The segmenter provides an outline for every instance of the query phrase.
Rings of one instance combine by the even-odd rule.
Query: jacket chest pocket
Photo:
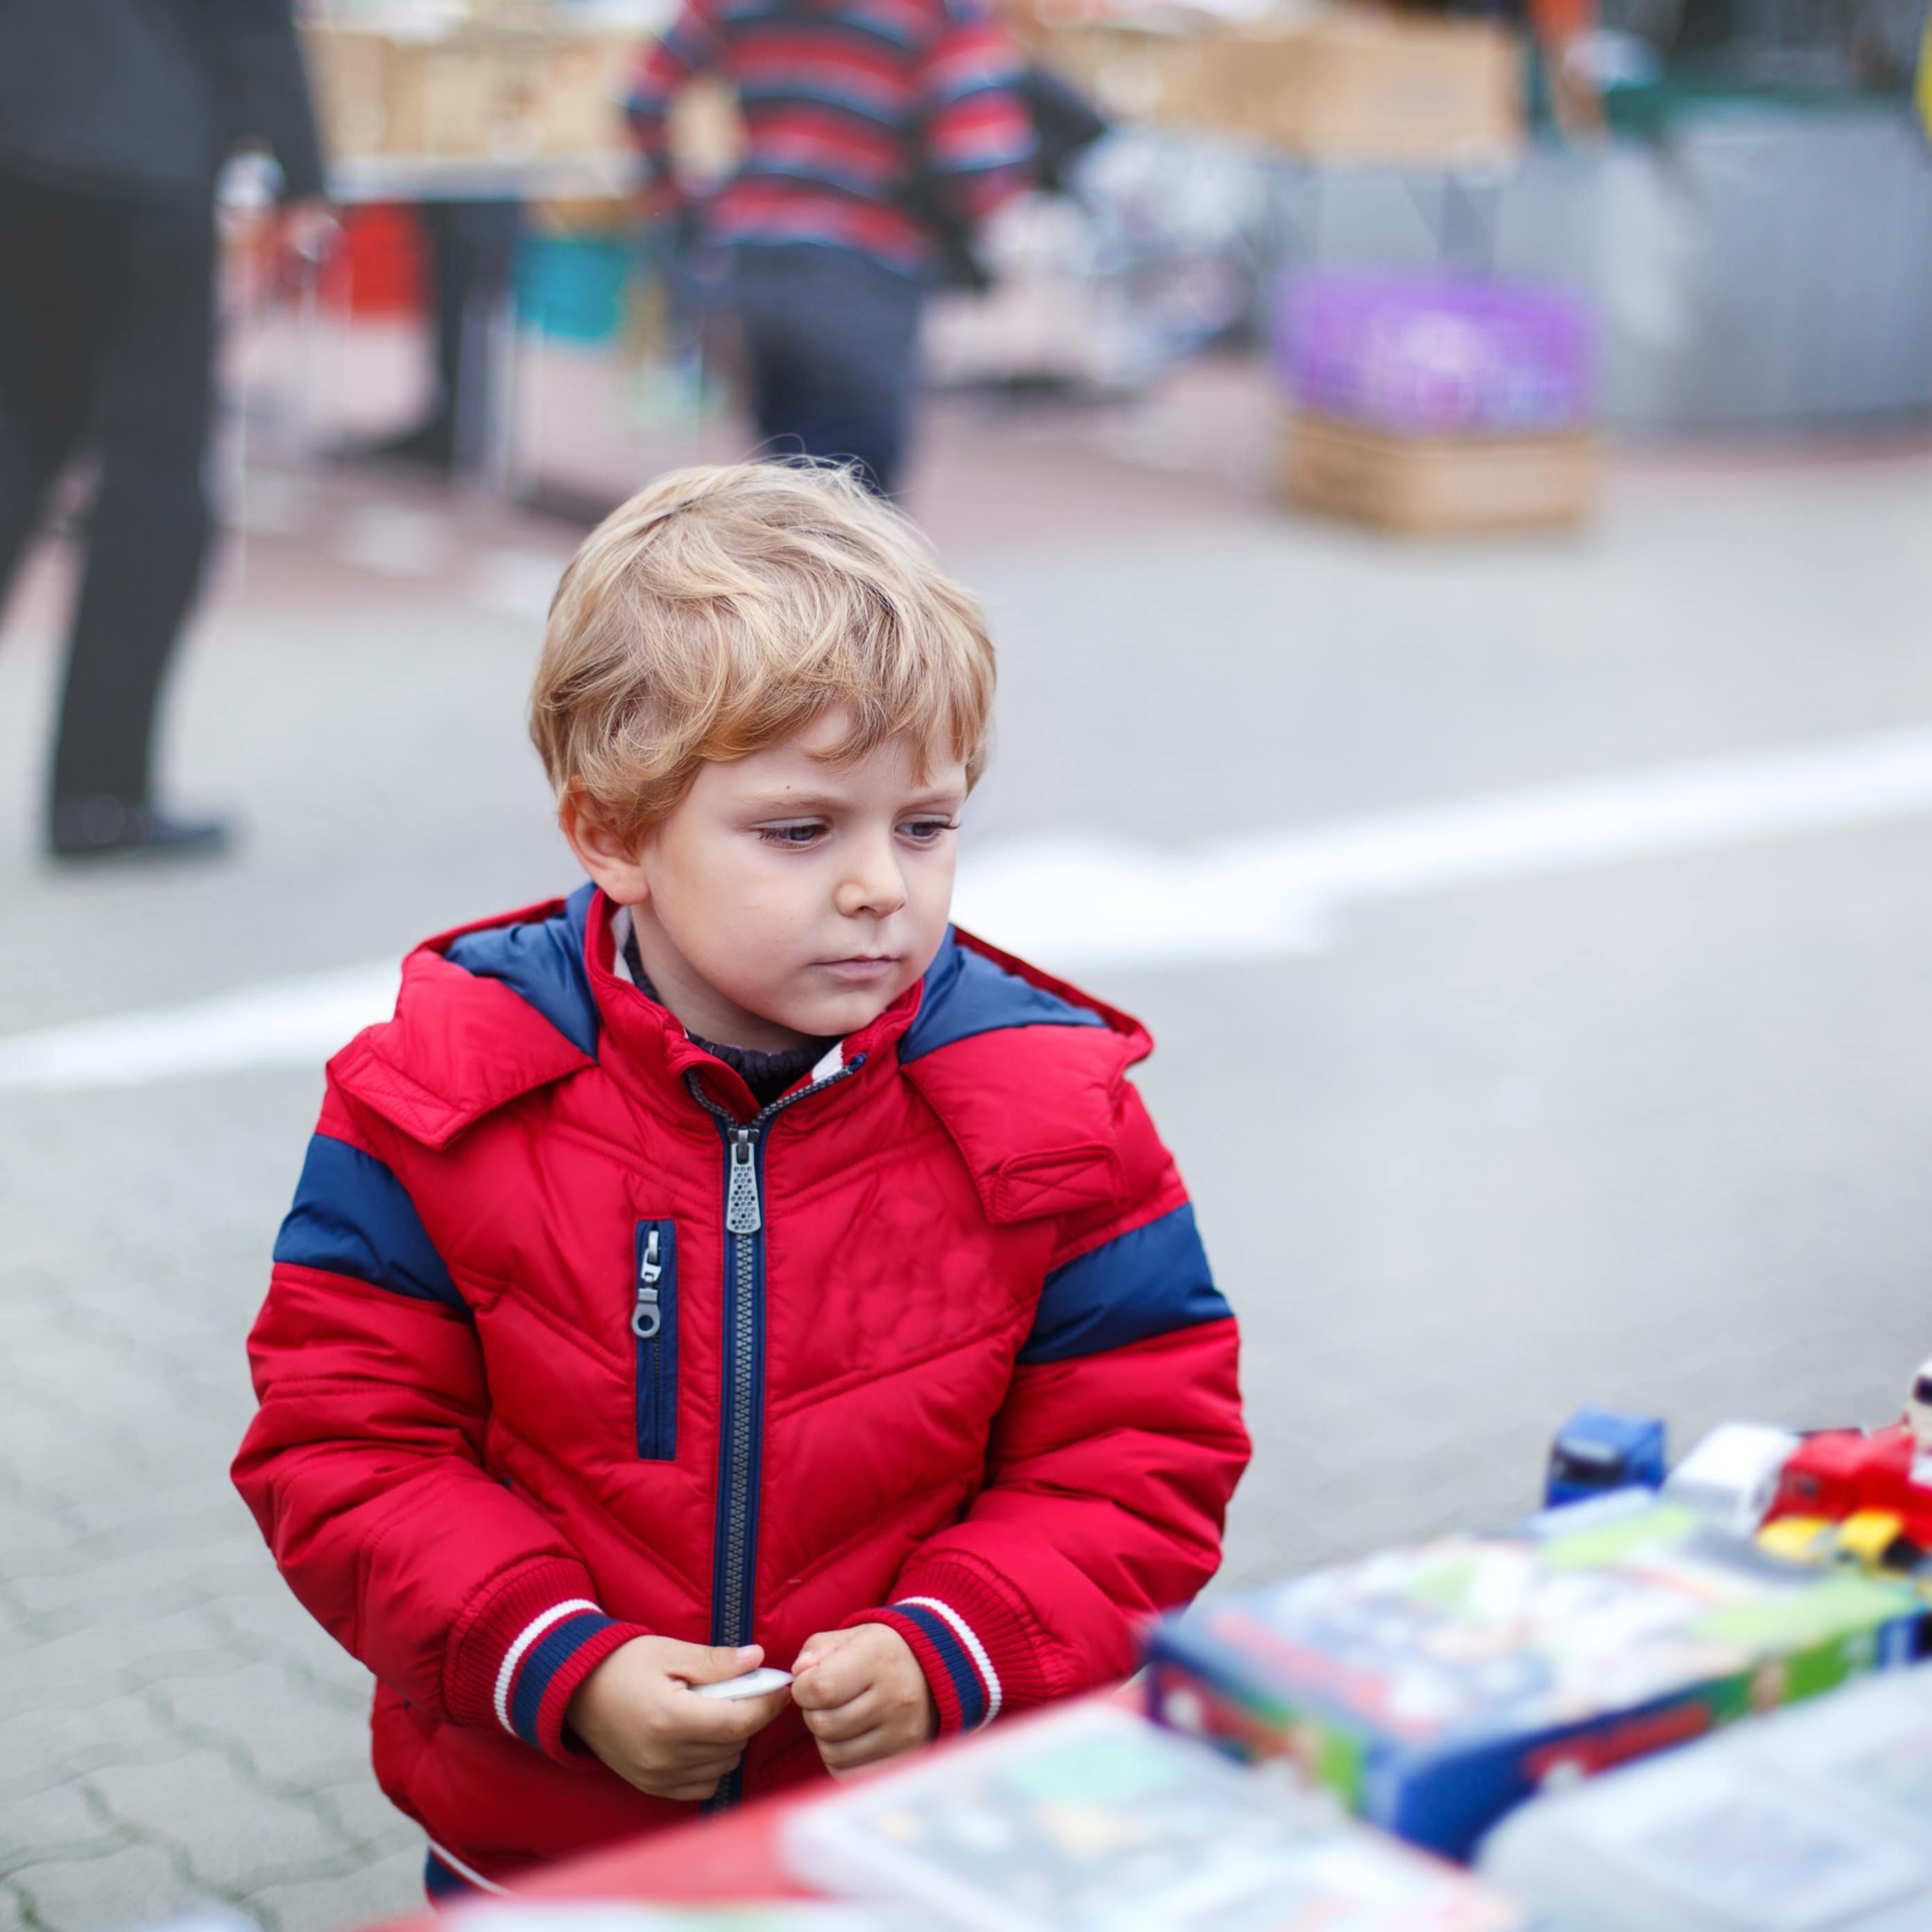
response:
[[[637,1223],[633,1284],[634,1299],[629,1323],[635,1348],[635,1418],[638,1455],[643,1460],[674,1460],[676,1455],[677,1386],[677,1274],[675,1223],[668,1219],[641,1220]]]

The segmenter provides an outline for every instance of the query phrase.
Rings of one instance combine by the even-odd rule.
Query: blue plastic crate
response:
[[[618,333],[623,322],[626,292],[634,260],[629,245],[623,240],[595,236],[538,236],[525,237],[519,246],[516,266],[516,296],[518,317],[523,325],[550,335],[589,344],[609,340]]]

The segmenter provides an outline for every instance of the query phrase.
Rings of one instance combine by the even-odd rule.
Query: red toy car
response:
[[[1912,1428],[1902,1424],[1868,1434],[1856,1430],[1826,1430],[1804,1438],[1786,1462],[1769,1515],[1772,1519],[1796,1515],[1839,1521],[1859,1510],[1882,1510],[1900,1516],[1904,1534],[1922,1546],[1932,1544],[1932,1468],[1914,1472],[1918,1450]]]

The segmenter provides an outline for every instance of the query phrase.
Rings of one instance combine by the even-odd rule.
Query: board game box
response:
[[[1196,1742],[1172,1736],[1110,1702],[1089,1701],[1026,1720],[855,1786],[788,1820],[785,1856],[800,1879],[822,1889],[886,1898],[914,1911],[921,1925],[974,1932],[1530,1932],[1519,1907],[1465,1873],[1350,1821],[1333,1802],[1295,1787],[1288,1778],[1240,1768]]]
[[[714,1904],[656,1904],[640,1900],[567,1898],[464,1904],[448,1910],[448,1922],[463,1932],[923,1932],[917,1921],[891,1910],[847,1902],[783,1900]]]
[[[1585,1932],[1919,1932],[1932,1922],[1932,1666],[1853,1684],[1819,1700],[1523,1806],[1490,1835],[1481,1852],[1484,1872]]]
[[[1485,1830],[1532,1793],[1700,1736],[1735,1718],[1816,1694],[1864,1671],[1910,1660],[1921,1643],[1924,1606],[1908,1587],[1884,1580],[1793,1564],[1711,1528],[1691,1510],[1636,1490],[1544,1513],[1506,1532],[1462,1535],[1379,1555],[1195,1607],[1157,1626],[1149,1645],[1149,1708],[1157,1720],[1252,1761],[1286,1757],[1366,1819],[1450,1857],[1468,1858]]]

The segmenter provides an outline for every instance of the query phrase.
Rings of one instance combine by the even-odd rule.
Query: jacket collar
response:
[[[617,970],[611,926],[614,907],[598,889],[586,887],[579,937],[584,983],[598,1024],[596,1058],[606,1070],[628,1088],[669,1097],[676,1112],[702,1121],[706,1118],[686,1087],[687,1076],[695,1074],[711,1098],[742,1120],[750,1120],[759,1111],[758,1104],[736,1071],[690,1040],[674,1015]],[[923,978],[897,998],[874,1022],[841,1042],[842,1061],[845,1066],[862,1063],[850,1084],[856,1086],[893,1060],[892,1051],[919,1012],[925,985]],[[583,892],[568,902],[574,909]]]
[[[688,1039],[672,1013],[616,970],[610,902],[588,884],[572,895],[444,933],[410,956],[394,1020],[361,1034],[331,1065],[339,1080],[415,1138],[442,1147],[484,1114],[521,1095],[598,1064],[632,1100],[683,1131],[710,1135],[716,1126],[686,1083],[694,1075],[711,1099],[742,1120],[759,1111],[738,1073]],[[1152,1044],[1136,1021],[966,934],[951,930],[926,975],[839,1048],[850,1076],[808,1107],[796,1125],[854,1105],[872,1083],[904,1066],[933,1082],[928,1069],[953,1057],[939,1050],[1013,1028],[1069,1029],[1084,1034],[1102,1059],[1121,1067],[1144,1056]]]

